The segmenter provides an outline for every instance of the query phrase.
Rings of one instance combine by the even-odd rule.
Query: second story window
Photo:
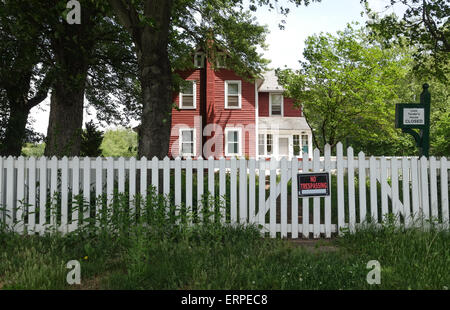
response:
[[[197,68],[203,68],[204,66],[204,54],[200,52],[199,52],[194,55],[194,66]]]
[[[270,94],[270,115],[273,116],[283,116],[283,95],[281,94]]]
[[[232,109],[240,109],[241,107],[241,100],[242,102],[241,93],[241,81],[225,81],[225,108]]]
[[[195,81],[188,81],[187,85],[183,85],[180,90],[179,99],[179,105],[180,109],[195,109],[196,107],[196,85]]]

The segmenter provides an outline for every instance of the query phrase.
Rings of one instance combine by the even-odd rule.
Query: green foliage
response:
[[[119,156],[128,157],[133,157],[137,156],[137,133],[131,129],[124,129],[108,130],[104,133],[103,140],[100,147],[102,151],[102,156],[109,157],[121,157]]]
[[[37,143],[25,143],[25,144],[22,149],[22,155],[28,157],[40,157],[44,155],[45,145],[45,143],[35,144]]]
[[[81,138],[81,149],[80,156],[96,157],[101,156],[102,152],[100,147],[102,143],[103,137],[103,132],[97,129],[97,128],[93,121],[91,121],[85,124],[86,128],[82,133]]]
[[[321,33],[307,38],[304,53],[306,61],[302,62],[302,68],[296,72],[289,70],[278,70],[279,81],[287,88],[287,95],[295,99],[297,104],[302,105],[304,114],[309,124],[313,129],[313,138],[315,146],[322,149],[327,142],[333,147],[338,142],[350,138],[351,144],[365,151],[370,154],[379,155],[383,154],[398,155],[414,152],[414,146],[411,140],[401,135],[394,127],[394,104],[398,102],[398,93],[403,85],[398,82],[404,80],[409,73],[411,60],[406,52],[398,48],[384,49],[376,42],[370,41],[364,28],[356,29],[349,24],[344,31],[340,31],[335,35]]]
[[[391,0],[386,8],[402,4],[407,6],[403,16],[400,18],[393,14],[380,17],[378,12],[376,12],[369,7],[368,0],[360,0],[366,7],[366,12],[369,18],[367,24],[372,32],[383,38],[383,42],[385,46],[389,47],[396,43],[402,46],[409,46],[414,49],[415,69],[418,74],[432,74],[437,76],[442,81],[448,81],[448,76],[450,63],[450,59],[449,55],[450,51],[450,5],[448,1],[436,0]]]

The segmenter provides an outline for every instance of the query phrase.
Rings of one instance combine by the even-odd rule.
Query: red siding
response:
[[[302,117],[301,108],[296,108],[294,105],[294,101],[293,99],[284,97],[283,112],[283,116],[288,117]],[[267,92],[260,92],[259,94],[258,92],[258,97],[259,116],[262,117],[269,117],[270,113],[269,112],[269,93]]]
[[[240,77],[230,70],[222,69],[214,72],[208,62],[206,71],[207,77],[207,100],[206,111],[207,115],[206,119],[208,124],[215,124],[219,125],[224,133],[226,127],[238,127],[242,128],[243,155],[249,156],[255,156],[255,84],[247,81]],[[241,95],[242,93],[242,105],[241,109],[225,109],[225,80],[240,80],[242,84]],[[219,143],[215,144],[220,148],[214,152],[216,157],[225,156],[225,144],[224,137],[216,137],[212,136],[212,138],[223,141],[222,145]],[[208,154],[203,155],[208,156]]]
[[[284,97],[284,104],[283,106],[284,110],[283,114],[287,117],[300,117],[302,116],[301,109],[300,107],[295,107],[294,105],[294,101],[293,99]]]
[[[179,72],[179,75],[186,80],[196,80],[196,109],[179,109],[181,110],[172,109],[172,130],[170,138],[169,155],[170,157],[174,157],[178,156],[179,148],[178,137],[180,128],[196,128],[196,157],[201,155],[201,117],[200,109],[201,105],[201,101],[202,85],[200,80],[201,78],[201,68],[196,70],[192,70]],[[179,94],[174,92],[173,101],[179,107]]]

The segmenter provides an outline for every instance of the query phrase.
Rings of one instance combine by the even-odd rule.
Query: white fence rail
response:
[[[61,232],[73,231],[78,227],[81,217],[86,218],[103,206],[94,203],[99,196],[107,197],[103,207],[110,208],[114,197],[114,193],[129,193],[129,208],[136,208],[136,194],[146,196],[151,185],[157,193],[169,196],[174,206],[201,210],[203,195],[207,193],[223,202],[222,220],[234,224],[258,224],[263,234],[273,237],[308,238],[330,237],[344,228],[353,232],[357,226],[369,222],[379,224],[391,213],[396,224],[405,226],[418,225],[428,226],[432,224],[443,229],[449,229],[448,194],[449,190],[448,163],[447,158],[387,157],[366,157],[361,151],[356,158],[351,147],[347,149],[347,156],[343,157],[343,146],[338,143],[336,157],[331,157],[330,146],[325,147],[325,154],[321,158],[318,149],[314,150],[313,160],[308,160],[307,153],[302,160],[247,160],[243,158],[227,160],[180,159],[170,160],[123,158],[32,158],[0,158],[0,219],[18,232],[41,233],[49,226],[56,225]],[[299,199],[297,193],[297,172],[331,171],[331,195],[327,197],[303,198]],[[81,215],[73,205],[74,198],[81,196],[88,207]],[[48,216],[48,207],[57,203],[59,210],[57,216]]]

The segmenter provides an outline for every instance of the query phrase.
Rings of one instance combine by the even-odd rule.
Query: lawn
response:
[[[5,289],[346,289],[447,289],[450,285],[450,237],[448,232],[395,229],[392,225],[387,224],[378,229],[368,227],[352,235],[346,234],[335,239],[310,242],[263,238],[256,227],[230,227],[214,222],[192,225],[180,223],[176,224],[173,218],[167,218],[154,205],[152,211],[141,217],[137,224],[131,225],[125,217],[115,217],[110,221],[99,226],[89,225],[67,235],[21,236],[3,230],[0,235],[0,288]],[[66,265],[69,260],[78,260],[81,265],[81,285],[69,285],[66,281],[67,270]],[[365,279],[369,271],[366,267],[369,260],[379,260],[381,267],[381,285],[369,285]]]

